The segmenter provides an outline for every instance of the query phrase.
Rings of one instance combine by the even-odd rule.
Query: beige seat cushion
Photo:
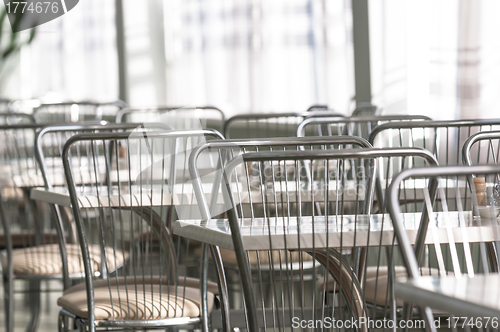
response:
[[[12,258],[14,270],[14,274],[18,276],[27,275],[50,275],[62,273],[62,261],[58,244],[51,244],[18,249],[14,250]],[[66,246],[68,260],[68,270],[69,274],[75,274],[84,272],[83,262],[81,256],[81,250],[79,246],[74,244],[70,244]],[[113,248],[106,248],[107,266],[108,270],[113,270],[117,267],[121,266],[128,257],[128,253],[122,252],[116,254],[116,261]],[[101,267],[101,259],[100,248],[97,244],[88,247],[93,271],[99,271]],[[4,271],[7,264],[7,260],[5,255],[1,261]]]
[[[269,251],[259,251],[257,256],[257,251],[248,251],[249,264],[254,267],[260,264],[261,266],[265,265],[269,265],[270,259]],[[237,261],[235,251],[227,249],[220,248],[221,257],[224,264],[237,265]],[[275,264],[285,264],[286,260],[285,255],[286,250],[272,250],[272,262]],[[300,261],[300,251],[287,251],[288,255],[288,262],[295,263]],[[302,261],[307,262],[312,260],[312,256],[306,253],[302,253]],[[197,247],[194,252],[196,256],[201,256],[201,247]]]
[[[183,285],[171,286],[167,285],[165,279],[160,285],[160,279],[156,277],[145,279],[131,277],[127,278],[121,277],[105,280],[101,279],[94,281],[94,292],[95,314],[96,320],[127,320],[160,319],[184,317],[199,317],[201,313],[201,298],[199,289],[190,287],[183,287]],[[80,284],[66,290],[57,302],[62,308],[75,315],[82,318],[88,318],[87,296],[85,285]],[[207,292],[209,313],[212,309],[214,297],[213,293]]]
[[[365,292],[365,296],[366,302],[382,306],[386,306],[386,300],[388,280],[388,270],[386,266],[382,266],[377,269],[377,267],[367,267],[366,273]],[[424,268],[420,271],[423,276],[439,276],[439,270],[434,268]],[[401,266],[395,266],[395,272],[396,278],[407,277],[406,269]],[[328,280],[327,291],[333,291],[335,287],[335,283],[333,278],[329,275]],[[324,287],[325,278],[318,279],[317,286],[320,289]],[[403,306],[403,301],[397,299],[397,306]],[[338,289],[338,284],[335,288]]]

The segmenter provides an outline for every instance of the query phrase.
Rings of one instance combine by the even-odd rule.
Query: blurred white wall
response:
[[[350,0],[340,1],[312,0],[275,1],[249,0],[241,1],[153,0],[138,9],[136,1],[125,0],[125,13],[130,103],[136,105],[161,103],[193,106],[216,105],[228,113],[250,112],[304,111],[313,104],[326,104],[341,112],[349,112],[353,95],[353,72]],[[153,56],[163,50],[163,58]],[[162,24],[164,28],[162,34],[157,30]]]
[[[500,2],[492,0],[442,0],[438,1],[424,0],[370,0],[370,38],[373,97],[373,103],[383,107],[386,114],[398,113],[423,114],[438,119],[499,117],[496,105],[500,88],[500,39],[498,35],[500,24],[497,15],[500,11]]]
[[[118,98],[118,84],[114,8],[114,1],[90,0],[80,1],[75,8],[59,18],[38,27],[34,41],[28,46],[23,48],[10,66],[11,74],[2,77],[6,87],[1,93],[13,99],[22,98],[22,99],[42,97],[57,100],[114,100]],[[21,32],[22,35],[30,32]]]

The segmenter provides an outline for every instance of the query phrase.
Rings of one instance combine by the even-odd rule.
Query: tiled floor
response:
[[[56,303],[57,299],[62,293],[57,291],[55,292],[50,292],[42,293],[41,300],[41,313],[39,322],[38,331],[43,332],[50,331],[52,332],[57,331],[57,319],[59,311],[59,308]],[[23,293],[15,293],[15,327],[14,331],[24,331],[31,317],[29,311],[27,295]],[[0,288],[0,295],[1,299],[0,304],[0,331],[5,331],[5,322],[4,305],[3,284]],[[20,281],[16,281],[16,290],[22,291],[26,287],[24,282]],[[53,289],[61,289],[60,283],[56,282],[51,282],[50,287]],[[49,286],[45,281],[41,287],[46,288]]]

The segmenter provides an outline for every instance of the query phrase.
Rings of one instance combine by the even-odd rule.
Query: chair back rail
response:
[[[463,158],[462,153],[464,142],[472,135],[479,132],[496,130],[500,130],[500,119],[474,119],[472,120],[430,121],[429,120],[417,121],[404,121],[383,123],[374,128],[371,133],[368,140],[374,147],[418,147],[426,149],[432,152],[436,157],[440,166],[447,166],[462,165]],[[471,209],[471,198],[467,191],[462,198],[465,209]],[[457,203],[453,196],[448,202],[449,206]],[[447,193],[453,193],[452,187],[444,191]],[[471,159],[476,160],[478,156],[471,155]],[[466,177],[461,177],[460,182],[466,181]],[[470,152],[480,153],[480,150],[474,150]]]
[[[326,111],[311,111],[295,113],[293,112],[283,113],[256,113],[238,114],[226,120],[222,132],[227,139],[265,138],[274,137],[292,137],[296,136],[297,129],[300,123],[305,119],[318,116],[323,117],[327,116],[334,117],[343,117],[343,115]]]
[[[104,120],[113,121],[118,111],[126,105],[121,101],[102,103],[82,101],[82,102],[67,102],[48,104],[41,104],[33,108],[33,115],[37,122],[45,123],[70,122],[88,121],[95,120]]]

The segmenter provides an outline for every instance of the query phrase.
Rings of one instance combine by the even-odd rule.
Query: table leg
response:
[[[365,305],[360,285],[354,272],[347,262],[341,258],[341,253],[335,250],[327,250],[315,251],[315,258],[328,269],[328,270],[337,283],[338,283],[343,294],[355,319],[359,321],[359,317],[364,317],[366,312]],[[367,331],[366,323],[359,329],[364,332]]]
[[[219,247],[215,246],[210,246],[211,254],[213,260],[215,264],[217,271],[217,278],[219,289],[219,293],[221,300],[221,309],[222,319],[224,327],[224,331],[229,332],[231,331],[229,307],[229,299],[227,286],[225,273],[223,263],[220,252]]]

